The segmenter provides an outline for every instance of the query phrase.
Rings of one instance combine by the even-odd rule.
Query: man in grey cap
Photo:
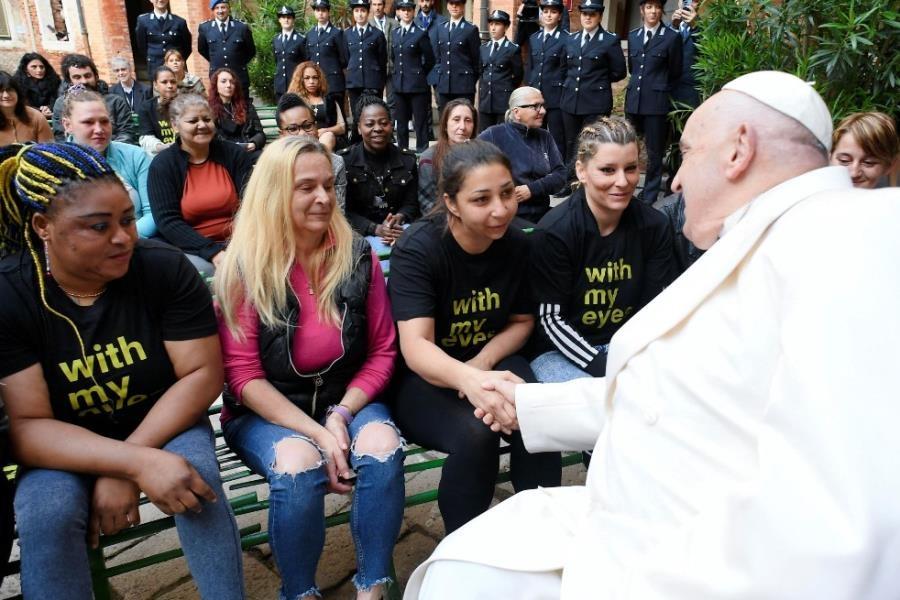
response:
[[[627,323],[612,339],[606,377],[555,384],[517,384],[501,378],[485,386],[498,396],[475,413],[496,430],[519,428],[529,452],[595,449],[585,485],[521,492],[453,533],[410,578],[405,598],[627,599],[798,599],[856,600],[900,597],[900,513],[896,506],[900,492],[897,375],[900,371],[897,258],[900,254],[900,189],[855,190],[846,172],[826,165],[832,127],[828,109],[810,84],[784,72],[756,72],[736,79],[694,111],[681,139],[685,159],[674,184],[687,198],[685,234],[707,253]]]

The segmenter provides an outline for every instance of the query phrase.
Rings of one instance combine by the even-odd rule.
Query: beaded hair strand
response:
[[[36,213],[46,213],[54,202],[62,199],[77,186],[99,181],[120,182],[114,172],[102,156],[92,148],[70,143],[47,143],[0,149],[0,232],[0,256],[26,250],[33,261],[41,301],[46,310],[68,323],[75,333],[83,358],[87,364],[86,352],[83,340],[77,327],[71,319],[49,305],[46,295],[46,282],[30,225],[32,215]]]

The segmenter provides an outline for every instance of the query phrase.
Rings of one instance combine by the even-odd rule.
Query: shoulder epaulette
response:
[[[343,156],[349,153],[349,152],[352,148],[352,146],[348,146],[346,147],[341,149],[336,152],[337,155]]]

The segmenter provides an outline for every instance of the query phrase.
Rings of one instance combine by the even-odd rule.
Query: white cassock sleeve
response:
[[[781,354],[771,378],[769,405],[758,435],[759,476],[725,497],[714,499],[678,532],[663,540],[639,565],[630,565],[624,597],[637,600],[673,600],[890,599],[900,598],[900,375],[900,277],[896,268],[900,255],[900,209],[885,211],[867,198],[862,206],[848,202],[847,211],[866,214],[866,223],[811,220],[814,235],[793,237],[791,250],[769,251],[774,288],[781,295],[772,306],[756,308],[773,312],[780,320],[781,336],[771,344]],[[830,247],[822,237],[831,236]]]
[[[521,384],[516,387],[516,408],[523,441],[529,452],[566,451],[581,451],[593,449],[602,430],[606,415],[606,378],[583,378],[562,383],[544,384]]]

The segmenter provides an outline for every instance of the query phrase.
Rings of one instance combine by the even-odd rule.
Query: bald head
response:
[[[716,241],[726,218],[757,196],[782,182],[814,169],[827,166],[827,151],[812,133],[798,121],[741,92],[724,90],[703,103],[689,118],[680,142],[684,160],[673,182],[673,189],[683,191],[685,198],[685,234],[698,248],[707,249]]]

